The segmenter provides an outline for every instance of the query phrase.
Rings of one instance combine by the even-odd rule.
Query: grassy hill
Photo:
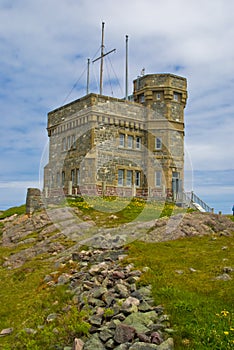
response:
[[[212,235],[192,237],[157,243],[145,243],[136,241],[128,245],[128,255],[127,262],[133,262],[138,268],[149,267],[139,282],[144,285],[151,283],[155,304],[163,304],[170,317],[172,327],[174,331],[172,335],[175,340],[175,349],[196,349],[228,350],[234,348],[234,249],[233,235],[223,235],[218,232]],[[0,330],[9,328],[13,328],[12,334],[0,337],[0,349],[6,350],[13,349],[25,349],[29,350],[46,349],[62,349],[66,346],[71,346],[74,338],[88,334],[88,327],[85,314],[79,312],[73,302],[72,295],[65,284],[54,288],[48,288],[45,282],[45,275],[52,274],[56,279],[61,274],[79,268],[78,264],[71,262],[69,254],[65,263],[61,264],[48,254],[40,254],[33,258],[17,269],[10,269],[3,266],[8,258],[18,250],[26,248],[22,245],[7,247],[0,246]],[[139,217],[139,204],[131,203],[130,207],[115,214],[122,221],[131,221],[136,212]],[[83,214],[98,217],[93,208],[86,204],[77,206]],[[21,209],[17,208],[3,213],[1,218],[7,217],[15,212],[23,216]],[[165,206],[160,215],[170,215],[174,208]],[[60,317],[51,323],[48,317],[56,313]],[[0,221],[0,236],[6,223]],[[103,213],[100,218],[100,225],[106,220]],[[71,247],[75,242],[67,242],[67,248]],[[155,209],[149,208],[148,213],[153,209],[155,214]],[[76,206],[74,202],[69,204]]]

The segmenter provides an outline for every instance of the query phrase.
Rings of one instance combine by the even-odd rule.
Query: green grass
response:
[[[234,348],[234,273],[230,274],[233,280],[227,281],[222,281],[214,279],[222,273],[225,266],[234,266],[234,246],[233,237],[214,235],[216,236],[195,237],[160,243],[152,243],[134,242],[129,245],[129,257],[127,263],[132,260],[137,267],[149,266],[150,270],[139,280],[141,284],[152,284],[155,303],[164,305],[166,313],[170,314],[171,326],[176,332],[172,335],[175,340],[175,349],[204,350],[229,350]],[[33,350],[46,349],[54,349],[56,345],[61,348],[72,344],[72,340],[79,335],[87,334],[89,326],[86,322],[86,315],[78,311],[72,300],[72,294],[68,291],[66,286],[52,287],[46,284],[44,277],[55,270],[53,263],[48,259],[49,255],[39,255],[19,268],[10,270],[2,266],[5,260],[20,249],[25,249],[28,245],[21,245],[12,249],[0,246],[0,329],[13,327],[14,331],[10,336],[0,337],[0,350],[20,349]],[[80,210],[80,215],[86,215],[93,219],[101,225],[107,222],[107,218],[113,211],[117,217],[114,223],[107,223],[109,226],[134,220],[149,220],[181,212],[180,208],[175,207],[169,203],[159,203],[153,202],[147,203],[140,199],[135,199],[131,201],[104,198],[102,199],[68,199],[69,205]],[[64,266],[57,267],[57,273],[53,275],[54,282],[62,272],[69,272],[73,269],[79,269],[79,265],[73,267],[69,262]],[[55,313],[59,316],[52,322],[46,322],[47,315]],[[2,214],[8,216],[13,215],[17,209],[13,208]],[[36,334],[27,334],[26,328],[36,329]],[[197,271],[191,273],[190,267]],[[36,238],[36,234],[32,232],[32,237]]]
[[[20,205],[22,206],[13,207],[6,210],[2,212],[2,214],[0,216],[0,220],[3,219],[4,219],[11,216],[15,214],[19,215],[27,213],[26,212],[26,205]]]
[[[11,349],[25,349],[29,350],[46,349],[54,349],[56,344],[60,346],[71,345],[75,336],[87,334],[89,326],[85,321],[86,314],[78,312],[78,308],[72,304],[72,294],[68,293],[67,286],[64,285],[55,287],[48,286],[44,280],[45,275],[54,271],[54,265],[42,256],[25,263],[20,269],[8,270],[0,267],[0,300],[1,304],[0,311],[0,330],[11,327],[14,328],[13,334],[0,338],[0,349],[6,350]],[[64,266],[58,268],[57,273],[53,275],[54,282],[63,273],[77,267],[68,263]],[[52,322],[46,322],[47,315],[57,313],[57,318]],[[35,330],[37,334],[27,334],[26,328]],[[0,249],[0,254],[5,254],[4,250]]]
[[[203,236],[167,242],[146,244],[141,242],[132,243],[129,247],[130,261],[132,261],[139,267],[147,266],[151,269],[146,273],[141,281],[144,284],[151,283],[153,288],[153,295],[156,304],[163,304],[166,310],[171,316],[172,327],[176,331],[173,336],[175,340],[175,349],[192,349],[197,350],[201,349],[220,350],[225,350],[234,349],[234,284],[233,279],[229,281],[224,281],[216,280],[215,277],[222,274],[225,266],[233,266],[234,258],[234,246],[233,237],[217,236],[218,237]],[[197,271],[191,272],[190,267]]]
[[[98,225],[104,227],[113,227],[122,224],[134,221],[149,221],[160,217],[167,216],[186,211],[186,209],[180,208],[171,203],[155,201],[147,201],[141,198],[133,198],[130,200],[126,198],[112,197],[84,197],[68,198],[66,204],[71,207],[79,209],[78,216],[86,215]],[[112,214],[115,215],[115,220],[110,220],[109,218]]]

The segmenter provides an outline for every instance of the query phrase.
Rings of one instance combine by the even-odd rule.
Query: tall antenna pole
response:
[[[97,58],[92,61],[92,64],[100,59],[101,59],[100,70],[100,95],[102,95],[103,76],[103,58],[111,53],[116,51],[116,49],[112,49],[112,50],[104,54],[104,24],[106,23],[102,22],[102,36],[101,51],[101,55]]]
[[[102,34],[101,49],[101,57],[100,72],[100,95],[102,95],[102,91],[103,79],[103,63],[104,47],[104,27],[105,23],[103,21],[102,23]]]
[[[125,100],[128,100],[128,35],[126,35],[126,75],[125,80],[126,78],[125,85]]]
[[[88,57],[87,64],[87,88],[86,93],[88,96],[89,92],[89,83],[90,69],[90,60]]]

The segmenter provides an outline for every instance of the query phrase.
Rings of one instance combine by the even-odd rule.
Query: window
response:
[[[60,185],[60,174],[58,171],[56,177],[56,181],[58,188]]]
[[[71,146],[71,138],[69,135],[67,138],[67,149],[70,150]]]
[[[71,171],[71,177],[72,185],[76,184],[75,183],[75,171],[73,168]]]
[[[76,171],[76,175],[77,185],[80,185],[80,171],[78,168]]]
[[[172,178],[179,179],[180,177],[180,176],[179,172],[172,172]]]
[[[71,138],[71,147],[74,149],[76,149],[76,144],[75,135],[72,135]]]
[[[123,186],[124,184],[124,170],[120,169],[118,171],[118,186]]]
[[[65,173],[66,172],[62,171],[62,186],[66,185],[65,184]]]
[[[119,134],[119,145],[120,147],[124,147],[125,145],[125,135],[123,134]]]
[[[66,138],[63,138],[62,141],[62,150],[65,151],[66,151]]]
[[[155,174],[155,185],[156,187],[160,187],[161,185],[162,180],[162,176],[161,171],[156,171]]]
[[[141,149],[141,137],[137,136],[136,139],[136,149]]]
[[[132,185],[132,183],[133,171],[129,170],[127,170],[126,185],[126,186],[131,187]]]
[[[156,95],[156,99],[159,100],[161,99],[161,93],[157,93]]]
[[[135,183],[136,187],[140,187],[141,183],[141,175],[140,171],[136,171],[135,174]]]
[[[174,93],[173,97],[174,101],[179,101],[179,94],[174,92]]]
[[[133,148],[133,136],[129,135],[128,136],[128,148]]]
[[[139,99],[140,103],[144,103],[145,102],[145,98],[144,94],[143,94],[139,96]]]
[[[157,150],[162,149],[162,142],[161,138],[157,137],[156,136],[155,143],[155,147]]]

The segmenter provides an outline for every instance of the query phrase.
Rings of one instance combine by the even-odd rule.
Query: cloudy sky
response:
[[[116,51],[105,58],[103,94],[119,97],[124,96],[125,48],[125,35],[129,35],[129,92],[132,91],[132,80],[136,78],[144,67],[146,73],[173,73],[187,77],[189,98],[185,112],[186,132],[186,151],[189,167],[193,174],[193,182],[187,190],[193,190],[215,210],[229,213],[234,202],[234,157],[233,153],[234,109],[234,23],[233,19],[234,7],[234,0],[114,0],[0,0],[0,105],[1,117],[0,140],[1,153],[0,158],[0,209],[24,203],[27,187],[36,187],[41,186],[40,174],[47,143],[46,125],[48,112],[86,94],[86,80],[87,58],[93,59],[100,55],[101,23],[105,21],[105,52],[115,48]],[[90,92],[98,92],[99,62],[90,65]]]

